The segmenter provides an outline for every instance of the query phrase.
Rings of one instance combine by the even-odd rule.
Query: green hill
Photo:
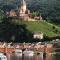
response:
[[[60,27],[57,26],[47,22],[39,21],[25,21],[15,20],[12,22],[19,24],[26,24],[27,29],[32,32],[42,32],[48,36],[51,37],[60,36]]]

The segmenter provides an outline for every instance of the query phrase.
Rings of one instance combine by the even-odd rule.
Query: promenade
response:
[[[36,44],[30,43],[22,43],[24,44],[20,43],[13,43],[15,44],[9,43],[0,43],[0,52],[7,53],[12,53],[16,51],[17,50],[23,50],[27,49],[32,50],[36,52],[41,52],[52,53],[54,51],[53,44],[42,44],[34,43]]]

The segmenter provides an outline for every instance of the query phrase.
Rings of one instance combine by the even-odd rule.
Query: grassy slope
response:
[[[50,37],[59,35],[60,37],[60,27],[57,26],[49,23],[40,21],[41,22],[35,21],[21,21],[23,22],[19,21],[14,21],[18,23],[16,24],[22,24],[20,23],[25,24],[27,25],[27,29],[33,32],[42,32]],[[58,33],[55,33],[52,27],[55,26],[58,31]]]

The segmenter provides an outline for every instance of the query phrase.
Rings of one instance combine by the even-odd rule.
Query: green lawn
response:
[[[28,30],[32,32],[42,32],[48,36],[50,37],[59,36],[60,36],[60,27],[57,26],[50,23],[45,22],[41,21],[37,22],[39,21],[23,21],[15,20],[12,22],[19,24],[26,24]],[[55,27],[54,31],[53,28],[51,27],[55,26]],[[56,33],[55,30],[59,31]]]

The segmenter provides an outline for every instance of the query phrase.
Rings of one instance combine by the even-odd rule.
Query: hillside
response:
[[[24,21],[14,20],[13,23],[17,23],[18,25],[22,24],[26,24],[27,29],[32,32],[42,32],[48,36],[50,37],[59,36],[60,36],[60,27],[57,26],[47,22],[39,21],[40,22],[36,21]]]

